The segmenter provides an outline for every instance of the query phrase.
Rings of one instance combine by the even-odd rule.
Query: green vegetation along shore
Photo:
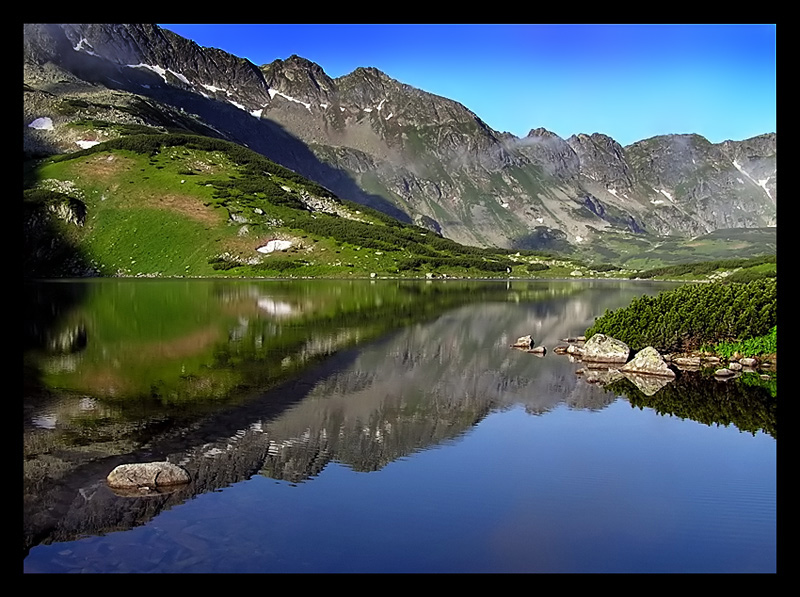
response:
[[[637,351],[651,345],[661,352],[686,352],[696,350],[706,350],[728,357],[738,352],[743,356],[756,356],[777,352],[777,279],[769,277],[747,282],[699,284],[687,284],[655,296],[644,296],[634,300],[628,307],[604,313],[586,332],[587,339],[598,332],[624,341],[631,349]]]

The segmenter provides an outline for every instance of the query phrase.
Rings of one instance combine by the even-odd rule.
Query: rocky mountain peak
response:
[[[580,163],[577,155],[567,142],[556,134],[542,127],[530,130],[527,136],[521,139],[513,138],[511,146],[524,155],[550,175],[562,179],[571,179],[578,175],[580,168]]]
[[[629,191],[633,184],[633,177],[626,159],[624,150],[620,144],[610,137],[601,133],[594,133],[590,135],[584,134],[573,135],[565,142],[573,149],[580,162],[580,173],[594,181],[619,191]]]
[[[261,71],[268,86],[286,96],[307,102],[322,103],[331,103],[338,90],[336,82],[324,72],[318,64],[297,55],[293,55],[285,60],[279,59],[260,67]],[[274,97],[274,92],[270,95]]]
[[[40,62],[49,61],[58,63],[74,74],[89,81],[115,87],[122,85],[132,92],[143,92],[149,89],[179,89],[225,100],[250,110],[263,106],[270,100],[263,76],[253,63],[216,48],[205,48],[172,32],[151,24],[76,24],[48,25],[34,24],[25,26],[26,49],[30,48]]]
[[[561,139],[558,135],[542,127],[538,127],[529,131],[527,137],[532,138],[556,138]]]
[[[350,78],[354,79],[359,78],[366,80],[393,81],[390,77],[375,67],[357,67],[355,70],[340,78]]]

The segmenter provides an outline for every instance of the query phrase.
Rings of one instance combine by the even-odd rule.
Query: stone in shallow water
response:
[[[189,474],[182,468],[168,462],[151,462],[149,463],[140,463],[119,465],[108,475],[107,480],[108,485],[113,488],[129,488],[146,487],[151,488],[184,484],[190,481]]]
[[[584,360],[613,363],[626,363],[630,354],[630,349],[624,342],[600,333],[594,335],[587,341],[582,350],[581,355]]]
[[[523,348],[527,349],[532,347],[533,343],[533,339],[532,339],[531,335],[526,335],[518,338],[514,344],[512,344],[512,348]]]
[[[621,368],[622,372],[651,375],[655,375],[673,378],[675,377],[674,371],[669,368],[664,359],[655,348],[649,346],[636,353],[635,357]]]

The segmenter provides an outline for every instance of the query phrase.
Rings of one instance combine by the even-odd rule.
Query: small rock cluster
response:
[[[585,337],[565,338],[566,346],[559,346],[554,349],[555,354],[566,354],[586,362],[592,381],[604,383],[622,375],[629,378],[647,393],[652,393],[676,377],[675,369],[698,369],[702,367],[720,365],[723,361],[718,357],[705,355],[661,355],[655,347],[649,346],[637,352],[631,357],[631,349],[623,342],[603,334],[596,334],[587,341]],[[755,371],[763,364],[754,358],[747,358],[737,355],[728,362],[726,367],[718,367],[714,375],[719,379],[728,379],[736,376],[742,371]],[[529,352],[545,353],[546,349],[542,347],[533,348],[534,342],[531,335],[519,337],[511,347]],[[588,370],[578,369],[577,374],[585,374]],[[600,370],[605,370],[605,375],[599,375]]]

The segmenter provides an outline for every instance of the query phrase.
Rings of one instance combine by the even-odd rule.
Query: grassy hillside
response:
[[[757,279],[777,277],[777,255],[766,255],[764,256],[747,258],[718,260],[681,264],[650,269],[639,273],[637,277],[647,279],[651,278],[662,279],[684,279],[688,280],[707,279],[724,279],[730,282],[749,282]]]
[[[26,165],[24,192],[26,237],[25,274],[31,276],[99,275],[104,276],[247,276],[280,277],[424,276],[428,274],[479,277],[549,275],[568,275],[574,268],[573,264],[530,251],[515,252],[462,246],[420,227],[403,224],[379,212],[335,197],[327,190],[241,146],[201,136],[174,134],[136,134],[114,139],[71,154],[52,157]],[[269,241],[281,241],[274,250],[268,252]]]
[[[372,209],[339,199],[326,189],[242,146],[198,135],[162,132],[148,127],[124,127],[93,121],[81,123],[109,140],[82,151],[25,163],[24,189],[24,274],[29,277],[100,276],[174,277],[179,276],[304,277],[423,277],[427,275],[459,277],[570,277],[575,276],[640,277],[641,271],[677,263],[693,263],[763,254],[775,237],[775,229],[751,231],[721,231],[690,241],[658,241],[636,235],[603,234],[603,242],[574,255],[558,257],[543,251],[491,249],[464,246],[420,227],[404,224]],[[688,270],[680,274],[663,269],[654,275],[703,279],[709,275]],[[280,241],[275,250],[266,253],[269,241]],[[769,276],[774,263],[759,274]]]

